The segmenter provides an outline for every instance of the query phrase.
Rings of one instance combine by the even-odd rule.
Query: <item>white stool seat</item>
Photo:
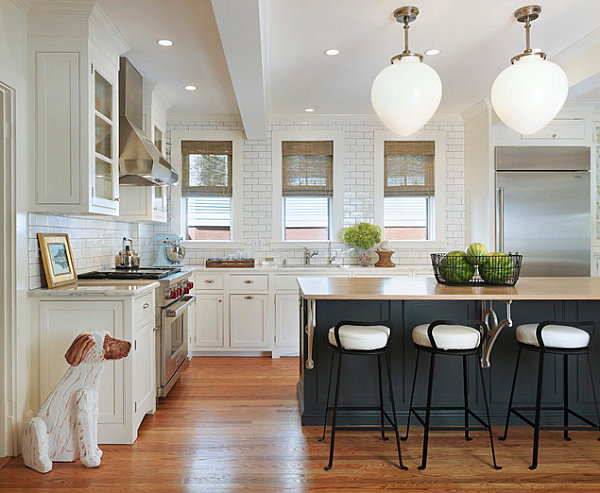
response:
[[[479,331],[471,327],[459,325],[436,325],[433,330],[433,337],[437,347],[443,350],[467,350],[477,348],[479,344],[481,335]],[[414,328],[412,332],[412,338],[414,343],[423,347],[432,347],[427,333],[429,324],[422,324]]]
[[[589,332],[575,327],[563,325],[547,325],[542,330],[542,340],[545,346],[550,348],[575,349],[586,347],[589,343],[590,337]],[[536,335],[538,324],[524,324],[517,327],[516,332],[516,338],[519,343],[538,347],[539,345]]]
[[[375,326],[342,325],[339,330],[339,337],[343,348],[347,350],[373,350],[380,349],[386,346],[389,337],[390,331],[388,327],[379,325]],[[330,344],[337,347],[337,342],[335,338],[335,327],[329,329],[328,339]]]

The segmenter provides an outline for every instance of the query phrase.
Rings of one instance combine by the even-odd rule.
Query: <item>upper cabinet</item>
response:
[[[118,77],[119,55],[127,50],[127,45],[98,6],[85,2],[69,4],[41,0],[33,2],[29,18],[30,106],[32,110],[31,153],[32,173],[31,210],[45,212],[119,214],[118,121]]]

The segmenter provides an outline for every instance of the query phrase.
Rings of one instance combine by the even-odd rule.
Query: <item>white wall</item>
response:
[[[31,289],[43,286],[44,273],[40,255],[37,233],[68,233],[75,262],[75,267],[77,274],[100,269],[114,267],[115,256],[122,248],[122,238],[127,237],[133,240],[135,249],[140,256],[141,266],[151,265],[154,260],[153,247],[153,223],[139,223],[114,220],[110,217],[91,215],[84,216],[29,213],[29,240],[28,251],[29,273],[29,283]]]
[[[384,126],[374,118],[339,117],[313,119],[308,122],[300,120],[280,120],[269,123],[267,140],[243,140],[243,226],[242,230],[243,248],[236,244],[233,248],[208,246],[193,242],[187,245],[186,261],[192,264],[201,264],[207,257],[233,253],[238,249],[251,250],[258,259],[273,255],[279,261],[289,257],[301,258],[304,245],[300,244],[295,248],[283,247],[279,244],[271,245],[273,223],[272,216],[271,131],[343,131],[344,138],[344,226],[349,226],[361,221],[374,221],[374,157],[373,146],[374,132],[384,130]],[[442,131],[446,133],[446,211],[444,236],[441,240],[443,250],[464,247],[464,130],[461,119],[458,117],[431,121],[424,129],[430,131]],[[171,152],[171,130],[242,130],[240,122],[212,119],[192,118],[184,120],[169,120],[166,138],[168,156]],[[420,247],[401,248],[395,254],[393,258],[398,265],[427,265],[432,247],[425,245]],[[327,249],[322,247],[314,262],[324,261]],[[171,226],[167,224],[155,227],[155,231],[169,231]]]

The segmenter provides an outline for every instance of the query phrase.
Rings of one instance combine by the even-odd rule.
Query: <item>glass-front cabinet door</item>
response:
[[[93,150],[91,186],[91,212],[110,213],[118,213],[118,145],[117,124],[118,120],[116,84],[94,66],[92,75],[93,99],[93,117],[92,121],[93,139]]]

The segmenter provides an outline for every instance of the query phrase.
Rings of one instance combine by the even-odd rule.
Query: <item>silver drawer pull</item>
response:
[[[143,309],[145,309],[149,307],[150,306],[149,303],[144,303],[143,305]]]
[[[249,284],[251,284],[255,282],[252,280],[244,280],[244,283]]]
[[[210,284],[214,283],[214,280],[210,279],[208,279],[203,281],[205,282],[203,283]]]
[[[253,300],[254,298],[254,296],[244,296],[244,299],[247,300]]]

